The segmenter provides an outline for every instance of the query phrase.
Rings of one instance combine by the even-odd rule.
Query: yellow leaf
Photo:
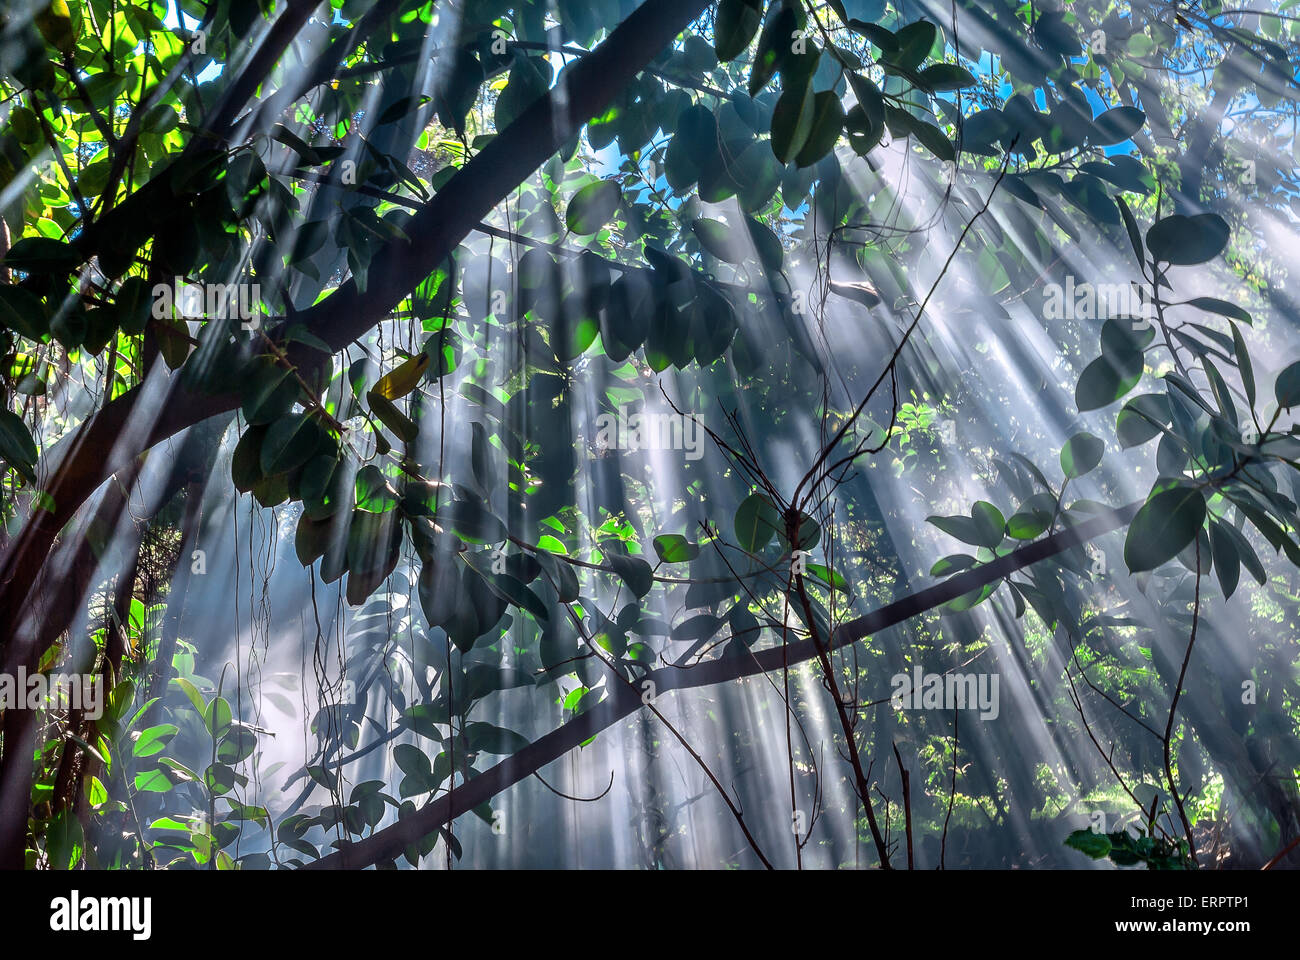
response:
[[[54,0],[47,8],[35,16],[37,26],[44,38],[62,53],[69,56],[75,54],[76,42],[69,8],[65,0]]]
[[[392,400],[402,397],[414,390],[430,362],[428,353],[422,353],[405,361],[379,380],[372,389],[372,392],[385,399]]]

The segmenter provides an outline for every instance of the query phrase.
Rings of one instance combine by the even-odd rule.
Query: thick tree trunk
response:
[[[45,569],[26,599],[16,630],[0,662],[0,670],[14,675],[21,666],[31,675],[49,644],[75,624],[78,614],[85,609],[87,593],[103,567],[92,540],[84,534],[66,568]],[[5,749],[0,755],[0,868],[15,867],[23,855],[32,773],[30,752],[25,763],[21,754]],[[229,420],[222,418],[191,431],[181,446],[170,478],[153,500],[139,509],[139,518],[149,520],[176,495],[182,483],[210,475],[218,444]],[[128,507],[128,498],[144,467],[144,457],[134,461],[116,483],[107,489],[88,528],[112,537]],[[134,582],[142,525],[119,545],[134,559],[120,574],[127,586]],[[118,630],[109,630],[105,672],[119,676],[123,650]],[[11,729],[17,738],[25,734],[23,713],[31,719],[30,711],[14,710],[4,714],[5,744],[19,741],[8,738]]]
[[[32,754],[35,744],[35,712],[22,709],[10,709],[3,714],[4,749],[0,754],[0,869],[21,869],[23,862],[32,778]],[[13,675],[20,665],[30,670],[36,666],[25,657],[18,659],[19,651],[35,650],[39,646],[36,636],[58,636],[72,623],[100,566],[99,559],[90,540],[83,537],[65,573],[54,583],[37,583],[28,596],[28,611],[35,607],[41,614],[33,617],[28,614],[28,630],[10,638],[6,654],[14,653],[14,661],[0,660],[0,671]],[[106,490],[89,526],[108,531],[115,530],[126,507],[126,493],[135,483],[141,464],[137,460],[122,478],[122,483]],[[126,549],[137,550],[139,542],[132,542]]]

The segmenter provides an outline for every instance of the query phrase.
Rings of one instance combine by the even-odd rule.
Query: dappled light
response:
[[[1299,864],[1300,450],[1300,338],[1289,280],[1297,264],[1297,56],[1300,21],[1284,4],[856,0],[512,2],[23,0],[0,11],[0,319],[4,536],[0,572],[0,867],[36,869],[609,868],[628,869],[1268,869]]]

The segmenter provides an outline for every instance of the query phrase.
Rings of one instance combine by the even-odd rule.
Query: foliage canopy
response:
[[[1297,214],[1296,19],[1285,4],[864,0],[422,1],[19,0],[0,13],[0,336],[4,481],[0,674],[91,672],[111,689],[105,711],[4,706],[0,790],[0,866],[359,866],[488,860],[508,789],[611,727],[655,731],[642,763],[680,749],[714,816],[705,865],[1080,865],[1083,856],[1157,868],[1265,861],[1299,837],[1296,639],[1300,371],[1288,281]],[[896,709],[885,691],[890,675],[963,673],[1002,676],[1000,719],[976,730],[952,708]],[[639,810],[621,865],[681,863],[680,806],[636,782],[619,785]],[[310,742],[293,775],[273,737],[298,727]],[[241,510],[251,518],[241,542],[221,531]],[[746,756],[777,759],[763,775],[745,773]],[[288,688],[312,663],[316,690]],[[260,602],[239,590],[261,572]]]

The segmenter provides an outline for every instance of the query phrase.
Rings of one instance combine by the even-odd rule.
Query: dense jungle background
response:
[[[1300,426],[1298,91],[1296,1],[707,0],[11,0],[0,12],[0,511],[0,867],[38,869],[468,868],[472,867],[1257,869],[1300,865]]]

